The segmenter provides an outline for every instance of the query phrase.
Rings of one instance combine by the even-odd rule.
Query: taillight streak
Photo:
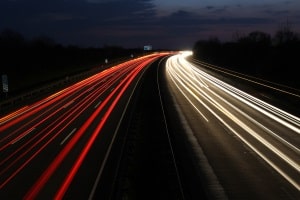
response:
[[[36,113],[41,110],[50,106],[54,103],[62,99],[70,94],[71,94],[77,90],[77,86],[76,88],[73,88],[68,91],[64,93],[62,93],[54,98],[46,101],[43,101],[43,103],[39,103],[38,105],[35,104],[27,109],[29,110],[27,111],[13,120],[9,121],[0,127],[0,132],[1,132],[18,123]]]
[[[36,156],[51,142],[70,124],[89,106],[94,102],[88,100],[92,99],[91,98],[99,95],[98,93],[94,93],[93,92],[92,97],[88,96],[86,97],[84,102],[81,103],[81,105],[77,106],[75,110],[71,111],[68,112],[61,116],[41,131],[15,151],[9,156],[1,162],[1,166],[2,165],[8,160],[18,153],[23,149],[25,150],[7,166],[0,172],[0,175],[4,174],[8,169],[9,169],[27,154],[34,148],[38,145],[42,144],[42,141],[46,139],[51,133],[54,130],[62,124],[64,124],[64,127],[63,127],[54,135],[45,142],[39,149],[35,151],[33,155],[28,159],[16,170],[0,185],[0,189],[4,186],[28,164],[32,159]],[[56,126],[52,128],[53,129],[48,130],[53,124]],[[89,102],[84,108],[83,106],[85,102]],[[73,116],[72,119],[66,120],[71,116]],[[41,135],[43,136],[41,138],[37,138]],[[34,141],[35,139],[38,139],[35,143]],[[42,134],[46,131],[48,131],[44,134]],[[34,143],[30,145],[33,141]]]
[[[0,141],[1,142],[8,139],[12,137],[16,135],[17,138],[21,135],[25,133],[21,133],[20,135],[17,135],[16,134],[26,127],[27,127],[32,123],[35,121],[37,121],[39,122],[31,126],[34,127],[36,127],[48,120],[52,117],[56,115],[57,113],[63,109],[65,108],[58,105],[59,101],[60,100],[57,100],[52,104],[56,103],[58,103],[54,105],[53,104],[51,108],[49,108],[41,114],[37,116],[28,122],[21,126],[13,132],[8,135]],[[11,141],[8,141],[7,144],[3,145],[0,149],[0,151],[1,151],[11,144],[15,139],[14,137]],[[75,101],[83,95],[85,93],[80,93],[80,94],[76,96],[73,100],[74,101]],[[51,111],[51,113],[49,114],[47,113]],[[43,117],[43,115],[46,115],[46,117]],[[68,96],[67,97],[68,99]],[[53,110],[55,111],[52,111]]]
[[[96,128],[93,132],[92,136],[89,139],[83,150],[81,152],[78,158],[73,166],[71,170],[68,174],[60,188],[55,197],[55,199],[62,199],[64,195],[76,174],[82,163],[97,137],[100,133],[108,118],[118,102],[130,84],[141,70],[151,61],[149,61],[142,64],[134,71],[123,81],[119,84],[115,90],[111,93],[113,97],[113,95],[121,88],[121,89],[117,96],[111,104],[108,109],[105,113],[102,119]],[[83,133],[79,134],[83,134],[84,130],[79,130]],[[124,83],[124,85],[122,88],[121,87]],[[107,103],[106,101],[105,104]]]
[[[1,189],[6,184],[24,168],[32,159],[36,156],[52,141],[73,121],[87,108],[93,103],[92,97],[95,99],[105,91],[99,91],[106,85],[112,85],[113,83],[118,81],[118,77],[121,77],[126,72],[130,71],[130,69],[134,67],[128,67],[128,65],[123,65],[123,73],[118,73],[118,75],[114,76],[108,81],[103,84],[102,87],[98,88],[97,92],[92,93],[88,95],[82,100],[81,104],[77,106],[71,113],[70,109],[68,112],[68,116],[66,117],[67,113],[63,115],[59,118],[53,123],[44,128],[43,131],[37,134],[23,145],[16,151],[11,155],[1,162],[1,166],[5,162],[10,158],[15,155],[31,143],[40,136],[43,132],[48,131],[46,134],[32,145],[31,145],[16,159],[3,170],[0,173],[1,174],[5,173],[10,167],[27,154],[35,147],[42,144],[42,142],[45,138],[49,136],[51,131],[58,127],[62,124],[65,126],[62,128],[43,145],[28,159],[1,184],[0,187]],[[34,130],[37,125],[39,125],[47,120],[55,114],[61,110],[57,110],[54,113],[49,115],[38,123],[32,126]],[[81,84],[76,84],[76,88],[74,85],[72,92],[76,89],[80,89],[85,86],[82,82]],[[94,76],[93,82],[97,81],[104,76]],[[60,94],[64,95],[54,101],[54,99],[51,100],[53,103],[58,101],[64,97],[67,97],[67,95]],[[107,70],[106,74],[110,74],[111,71],[121,70],[121,67],[113,70]],[[56,126],[49,131],[48,130],[53,124]],[[16,138],[24,137],[25,132]],[[85,95],[85,93],[79,93],[81,94],[74,99],[78,99],[80,95]],[[73,116],[71,120],[65,121],[72,116]],[[85,107],[83,107],[84,103],[87,103]],[[71,93],[71,89],[68,93]],[[89,91],[85,91],[88,93]],[[39,118],[35,118],[36,120]],[[63,107],[60,108],[63,109]]]
[[[73,93],[84,86],[96,81],[112,72],[109,69],[108,71],[104,71],[100,73],[90,77],[73,85],[54,94],[30,106],[26,106],[24,109],[20,109],[19,111],[14,112],[14,114],[10,114],[2,118],[1,119],[0,128],[0,132],[1,132],[14,125],[18,123],[32,115],[56,102]],[[112,70],[113,71],[117,69]]]
[[[41,152],[46,146],[48,144],[52,141],[70,124],[86,109],[95,101],[91,99],[96,98],[104,92],[102,88],[106,85],[111,85],[118,80],[118,76],[115,76],[110,80],[105,83],[101,88],[98,88],[97,92],[92,93],[85,97],[80,104],[76,106],[74,110],[70,110],[66,113],[58,118],[52,123],[45,128],[41,132],[37,134],[23,145],[16,151],[0,163],[2,165],[9,159],[19,152],[27,146],[29,146],[26,150],[22,152],[23,153],[17,157],[19,158],[14,159],[12,163],[11,163],[4,169],[0,172],[0,175],[12,167],[13,163],[14,164],[27,154],[35,147],[39,144],[41,144],[43,140],[47,138],[50,134],[53,131],[58,127],[64,123],[64,127],[60,128],[60,130],[46,142],[46,144],[41,147],[37,152]],[[22,166],[13,173],[13,175],[8,178],[0,187],[1,188],[19,172],[21,171],[21,169],[25,167],[29,162],[30,161],[26,161]],[[29,145],[33,141],[40,136],[40,135],[44,136],[41,138],[33,144]],[[38,154],[33,154],[33,156],[28,160],[31,160]],[[53,129],[50,129],[53,124],[56,126],[52,128]],[[42,133],[46,131],[48,131],[44,134]],[[81,95],[85,95],[83,92]],[[41,123],[45,121],[44,119]],[[72,116],[70,120],[69,118]],[[86,105],[84,104],[87,103]]]
[[[103,101],[97,108],[89,118],[74,135],[71,139],[53,161],[40,177],[29,191],[25,197],[25,199],[31,199],[36,197],[40,191],[56,170],[75,145],[79,140],[83,134],[111,99],[121,87],[121,91],[105,113],[103,119],[97,127],[93,134],[88,143],[84,148],[83,151],[72,168],[71,172],[68,175],[61,188],[57,194],[57,198],[60,198],[65,192],[72,180],[87,153],[95,139],[98,135],[101,129],[105,123],[109,115],[118,101],[121,96],[131,82],[138,73],[145,65],[151,61],[148,60],[153,60],[154,58],[147,60],[148,62],[144,61],[140,66],[124,78],[116,87]]]
[[[33,119],[25,124],[21,126],[16,130],[0,140],[0,143],[14,136],[14,135],[25,127],[26,127],[35,120],[40,121],[36,124],[32,126],[36,127],[57,113],[58,109],[59,110],[63,108],[56,108],[54,107],[59,105],[55,104],[53,104],[59,102],[60,98],[58,99],[54,99],[45,106],[41,108],[48,107],[49,104],[49,108],[41,114],[37,116]],[[95,75],[87,80],[79,82],[82,84],[77,83],[76,86],[71,86],[74,88],[62,97],[70,97],[67,95],[74,93],[76,89],[77,90],[81,89],[86,84],[90,85],[88,84],[94,83],[105,76],[109,75],[111,71],[113,72],[117,70],[119,70],[119,68],[114,68],[116,69],[104,71],[106,72],[105,73],[101,73],[97,75]],[[34,112],[30,113],[27,114],[29,115],[24,116],[24,119],[33,114],[39,111],[35,110]],[[0,152],[1,151],[9,145],[10,141],[8,143],[0,148]],[[80,93],[73,101],[77,100],[79,98],[84,94]],[[52,110],[56,110],[55,112],[51,112],[49,116],[45,114],[49,112]],[[22,121],[22,119],[17,120],[19,121],[10,122],[14,124],[20,121]],[[46,118],[42,117],[44,115],[48,116]],[[12,138],[11,141],[15,140],[15,138]],[[9,128],[7,127],[3,127],[3,129]],[[43,105],[40,103],[36,103],[40,105]],[[20,136],[18,135],[15,137],[17,138]],[[104,85],[109,85],[105,83],[104,83]],[[63,93],[59,92],[57,92],[61,94]],[[49,97],[45,99],[50,99]],[[52,105],[50,108],[50,103]],[[2,130],[0,126],[0,131]],[[53,95],[49,96],[52,97]],[[8,125],[9,126],[13,124]],[[123,65],[126,66],[128,65]],[[35,105],[34,108],[36,104],[33,104]]]

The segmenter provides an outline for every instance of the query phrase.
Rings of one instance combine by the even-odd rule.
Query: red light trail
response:
[[[49,151],[50,146],[63,138],[63,142],[59,142],[61,150],[55,150],[56,154],[52,159],[44,157],[49,163],[46,168],[40,170],[41,174],[32,184],[23,195],[25,199],[35,199],[47,185],[51,178],[57,171],[68,155],[75,149],[80,152],[72,162],[67,173],[63,174],[64,178],[56,192],[55,199],[62,199],[83,162],[90,149],[94,144],[96,139],[101,133],[102,129],[110,118],[112,112],[128,88],[136,78],[150,63],[167,54],[159,54],[157,53],[128,61],[110,68],[75,84],[40,101],[17,111],[0,119],[0,151],[3,155],[0,161],[0,190],[4,189],[27,167],[45,151]],[[78,144],[85,135],[90,135],[84,144]],[[72,128],[72,132],[65,136],[74,124],[79,124],[79,127]]]

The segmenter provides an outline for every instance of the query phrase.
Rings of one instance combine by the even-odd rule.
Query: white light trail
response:
[[[166,70],[168,75],[178,90],[199,114],[208,122],[208,119],[203,114],[194,102],[198,102],[202,105],[230,130],[279,173],[294,186],[300,191],[299,181],[289,175],[274,162],[261,152],[243,136],[235,130],[212,109],[216,109],[222,113],[229,119],[266,147],[289,165],[299,173],[300,171],[299,158],[300,150],[298,146],[286,140],[278,134],[262,124],[252,117],[247,114],[213,91],[209,86],[210,85],[221,90],[235,99],[274,121],[276,123],[291,130],[297,137],[300,133],[300,119],[297,117],[278,108],[252,96],[206,73],[190,63],[185,58],[191,54],[191,52],[181,52],[180,54],[170,57],[166,63]],[[292,157],[283,151],[277,146],[262,136],[248,125],[249,121],[250,122],[264,132],[267,133],[278,141],[285,145],[288,149],[292,149],[296,153],[297,157]],[[247,124],[244,122],[238,117],[237,113],[242,116],[247,120]],[[206,104],[203,100],[207,101],[210,104]]]

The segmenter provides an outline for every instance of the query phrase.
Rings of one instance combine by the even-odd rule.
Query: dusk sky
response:
[[[63,45],[76,45],[86,47],[101,47],[105,45],[116,45],[128,48],[141,47],[149,43],[155,48],[171,48],[184,49],[191,48],[197,40],[204,39],[215,36],[224,41],[231,40],[234,33],[246,34],[258,30],[273,34],[288,21],[293,31],[300,33],[300,0],[183,0],[63,0],[0,0],[0,30],[11,29],[20,33],[27,39],[42,36],[46,36]]]

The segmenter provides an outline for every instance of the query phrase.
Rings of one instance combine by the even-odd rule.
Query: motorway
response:
[[[66,197],[73,199],[92,199],[96,188],[109,155],[121,121],[134,90],[140,78],[147,67],[156,60],[167,55],[163,53],[156,53],[134,59],[120,64],[105,70],[60,91],[35,103],[24,107],[0,119],[0,199],[62,199]]]
[[[178,143],[185,141],[186,145],[180,145],[183,152],[192,152],[193,156],[186,156],[186,161],[183,153],[178,151],[181,162],[190,162],[190,170],[186,166],[186,171],[195,169],[194,176],[198,174],[202,187],[205,188],[208,199],[300,199],[300,118],[274,106],[232,86],[207,72],[208,70],[200,64],[193,64],[187,61],[190,52],[183,52],[169,58],[166,63],[165,71],[166,91],[170,92],[171,99],[168,104],[172,104],[168,110],[174,110],[169,116],[179,116],[177,121],[175,117],[168,123],[175,125],[180,123],[181,129],[173,129],[173,137],[178,137]],[[299,106],[299,96],[293,95],[297,100]]]
[[[174,55],[167,53],[155,53],[120,64],[94,75],[37,102],[22,108],[0,119],[0,199],[131,199],[184,199],[300,199],[300,120],[298,116],[287,112],[253,95],[270,96],[259,92],[247,82],[238,81],[216,71],[210,70],[201,63],[189,61],[190,52],[181,52]],[[299,100],[298,94],[293,94],[291,99],[297,104]],[[268,86],[264,83],[259,84],[259,88]]]

